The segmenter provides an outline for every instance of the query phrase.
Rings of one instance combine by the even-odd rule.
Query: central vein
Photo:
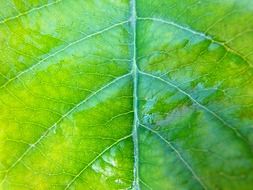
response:
[[[138,129],[137,129],[139,124],[138,117],[138,68],[136,62],[136,2],[135,0],[131,0],[131,5],[130,3],[131,9],[131,17],[130,19],[131,23],[132,43],[132,66],[133,86],[133,107],[134,115],[133,128],[133,132],[134,154],[134,177],[133,186],[135,190],[139,190],[139,157],[138,138]]]

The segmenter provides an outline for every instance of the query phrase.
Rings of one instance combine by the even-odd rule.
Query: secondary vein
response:
[[[211,41],[211,42],[219,45],[225,48],[226,50],[227,51],[239,57],[247,64],[252,68],[253,67],[252,63],[249,62],[249,60],[247,60],[246,56],[243,55],[239,52],[232,48],[228,45],[228,42],[225,42],[219,41],[215,39],[211,36],[207,34],[190,28],[179,24],[172,21],[168,21],[161,18],[147,17],[139,17],[136,19],[141,20],[147,20],[154,21],[170,25],[178,28],[185,31],[189,32],[193,34],[204,38]]]
[[[59,54],[70,48],[74,47],[73,46],[93,37],[101,34],[110,30],[114,28],[122,25],[129,22],[130,21],[127,20],[119,22],[107,27],[95,32],[84,36],[85,37],[79,38],[79,39],[69,43],[56,51],[52,53],[49,53],[47,56],[36,63],[32,65],[26,69],[22,71],[13,77],[11,78],[2,85],[1,84],[0,89],[2,89],[8,85],[8,84],[17,79],[23,75],[31,71],[32,71],[46,61],[51,58],[54,57]]]

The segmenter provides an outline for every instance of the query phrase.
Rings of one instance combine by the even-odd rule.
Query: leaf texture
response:
[[[253,186],[253,15],[253,1],[249,0],[159,0],[155,1],[149,0],[74,0],[1,0],[0,5],[0,172],[0,189],[7,190],[87,189],[94,190],[114,189],[195,190],[251,190]]]

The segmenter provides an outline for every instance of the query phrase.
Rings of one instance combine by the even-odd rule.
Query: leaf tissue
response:
[[[0,190],[109,190],[120,189],[145,190],[253,190],[253,0],[0,0]]]

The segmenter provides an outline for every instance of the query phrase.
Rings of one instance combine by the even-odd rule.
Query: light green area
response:
[[[130,0],[0,0],[0,6],[0,190],[7,190],[108,190],[119,189],[150,190],[253,190],[253,0]]]

